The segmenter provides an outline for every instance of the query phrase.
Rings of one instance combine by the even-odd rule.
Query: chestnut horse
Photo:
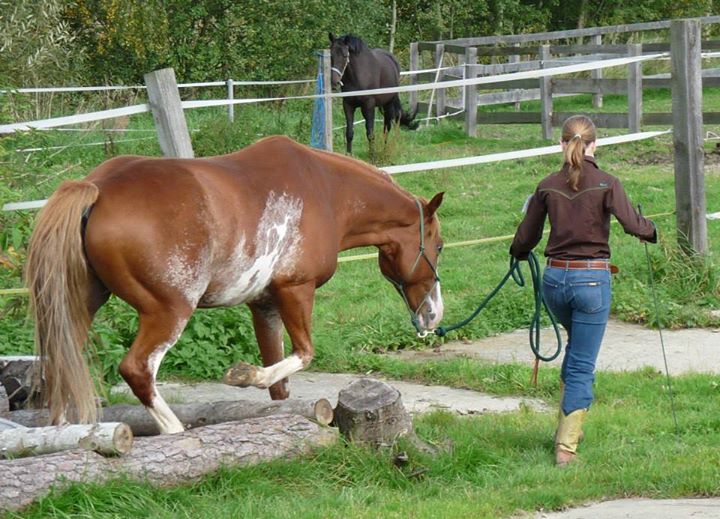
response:
[[[94,389],[82,351],[94,313],[114,294],[131,305],[139,314],[139,330],[118,370],[165,434],[183,431],[183,427],[156,389],[156,373],[165,354],[177,341],[194,309],[248,303],[264,367],[237,365],[226,374],[226,382],[269,389],[272,400],[288,398],[287,377],[307,366],[312,361],[311,318],[315,291],[335,274],[338,251],[369,245],[378,246],[380,270],[402,294],[419,331],[433,329],[442,317],[443,307],[436,267],[442,244],[436,212],[444,194],[439,192],[429,202],[416,199],[382,172],[355,159],[306,147],[284,137],[270,137],[233,154],[199,159],[156,158],[125,156],[105,161],[83,180],[63,182],[38,216],[29,249],[26,274],[36,329],[36,340],[46,382],[46,393],[53,423],[96,420],[97,413]],[[283,357],[283,324],[292,342],[292,356]]]

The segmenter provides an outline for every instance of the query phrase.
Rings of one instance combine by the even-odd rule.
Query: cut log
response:
[[[38,365],[38,358],[34,356],[8,356],[4,357],[0,357],[0,383],[4,388],[8,396],[10,410],[22,409],[27,407],[31,407],[39,403],[39,395],[33,392],[33,381],[35,373],[35,369]]]
[[[303,416],[321,425],[329,425],[333,418],[333,407],[327,399],[313,400],[290,399],[289,400],[265,402],[263,403],[244,400],[172,405],[171,408],[183,425],[189,429],[212,424],[280,414],[291,414]],[[123,422],[129,425],[135,436],[150,436],[160,434],[155,422],[144,407],[139,405],[116,405],[102,408],[102,420],[110,422]],[[49,424],[49,412],[45,409],[27,409],[13,411],[0,416],[28,427],[40,427]]]
[[[399,437],[411,435],[413,431],[411,417],[402,404],[400,392],[384,382],[373,379],[363,378],[354,382],[340,392],[335,410],[335,423],[343,435],[350,441],[368,443],[378,447],[392,445]]]
[[[0,383],[0,415],[7,413],[10,409],[9,401],[7,393],[3,385]]]
[[[0,431],[0,458],[16,458],[28,456],[33,456],[80,448],[91,450],[103,455],[117,455],[129,452],[133,442],[133,435],[129,427],[125,423],[76,424],[57,426],[10,429]]]
[[[337,440],[337,430],[320,426],[298,415],[276,415],[269,417],[256,418],[241,422],[230,422],[202,427],[174,435],[163,435],[136,439],[130,452],[122,457],[107,458],[91,451],[75,450],[15,460],[0,460],[0,472],[3,476],[3,483],[0,487],[0,510],[17,510],[46,494],[53,485],[61,488],[71,482],[102,482],[117,477],[128,477],[155,485],[170,486],[194,480],[223,466],[248,465],[280,457],[292,457],[304,454],[315,448],[328,445]]]

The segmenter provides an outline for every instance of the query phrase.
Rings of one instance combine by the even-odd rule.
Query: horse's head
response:
[[[444,310],[437,268],[439,257],[443,244],[440,234],[440,226],[436,212],[442,201],[444,193],[437,193],[429,203],[416,200],[419,218],[417,224],[399,228],[393,234],[393,242],[379,247],[379,265],[382,273],[396,288],[406,303],[418,332],[433,330],[441,321]]]
[[[350,63],[350,54],[352,50],[352,43],[348,35],[337,38],[331,33],[329,33],[330,45],[331,67],[331,83],[333,90],[343,86],[342,78],[345,73],[347,68]]]

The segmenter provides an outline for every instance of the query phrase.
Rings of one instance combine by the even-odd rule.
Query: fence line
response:
[[[390,175],[404,173],[474,165],[495,162],[535,157],[557,153],[561,151],[561,147],[557,145],[513,151],[478,156],[402,165],[384,167],[380,169]],[[597,140],[597,146],[604,146],[644,140],[671,133],[672,129],[663,131],[642,132],[626,135],[603,138]],[[36,209],[45,205],[46,200],[8,203],[3,206],[2,210],[7,211],[31,209]]]
[[[445,243],[443,248],[451,248],[477,245],[485,243],[490,243],[512,239],[515,235],[504,235],[457,242]],[[350,262],[378,258],[378,253],[363,254],[348,256],[342,256],[338,257],[338,263]],[[5,296],[25,296],[29,293],[27,288],[11,288],[9,289],[0,289],[0,297]],[[672,215],[675,211],[646,215],[647,218],[655,218]],[[551,230],[545,229],[542,234],[548,234]],[[610,222],[614,224],[618,223],[615,219]]]
[[[602,69],[657,59],[668,55],[668,53],[658,53],[642,56],[618,58],[551,68],[447,81],[436,83],[424,83],[394,87],[346,92],[335,92],[328,96],[332,98],[339,98],[381,94],[433,90],[439,87],[448,88],[516,81],[527,79],[537,79],[550,76]],[[48,128],[142,113],[150,111],[148,104],[139,104],[133,106],[84,114],[19,123],[0,125],[0,134],[18,131],[25,131],[35,128]],[[202,101],[182,101],[183,108],[200,108],[290,100],[306,100],[329,97],[323,94],[307,94],[309,95],[260,98],[210,100]]]

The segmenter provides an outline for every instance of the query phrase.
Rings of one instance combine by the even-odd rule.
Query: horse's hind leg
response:
[[[192,308],[182,304],[175,307],[167,303],[159,306],[152,312],[140,312],[140,321],[137,335],[129,351],[121,363],[119,368],[121,374],[134,393],[157,423],[161,433],[175,433],[184,431],[184,427],[158,392],[156,386],[156,375],[161,362],[167,351],[176,343],[192,312]]]
[[[346,130],[345,134],[346,138],[346,151],[350,156],[352,153],[352,143],[354,135],[354,115],[355,107],[344,101],[343,105],[346,121]]]
[[[277,309],[272,303],[264,304],[249,304],[252,315],[255,333],[264,367],[272,366],[284,360],[283,330],[283,324]],[[272,385],[268,389],[272,400],[280,400],[285,399],[290,395],[287,387],[288,379],[284,378]]]
[[[375,102],[370,101],[363,104],[361,108],[363,115],[365,119],[366,133],[368,141],[368,145],[370,160],[370,162],[374,162],[375,158],[374,135]]]

